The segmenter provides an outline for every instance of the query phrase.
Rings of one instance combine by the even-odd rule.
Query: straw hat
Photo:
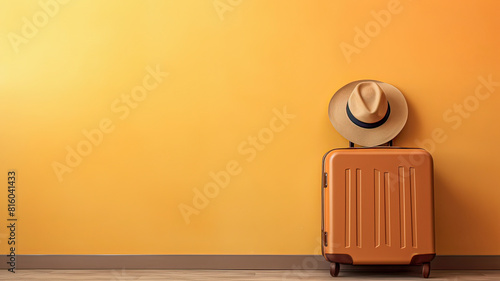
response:
[[[407,120],[408,113],[408,109],[406,101],[402,93],[395,87],[386,83],[374,80],[359,80],[350,83],[344,86],[335,93],[330,102],[329,107],[329,117],[331,122],[337,131],[348,140],[359,145],[366,146],[374,146],[386,143],[394,138],[403,128]]]

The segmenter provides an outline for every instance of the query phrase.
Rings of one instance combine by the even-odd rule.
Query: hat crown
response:
[[[387,113],[388,107],[388,102],[384,92],[376,82],[361,82],[355,87],[349,97],[348,102],[349,109],[354,117],[359,120],[366,123],[374,123],[383,119]]]

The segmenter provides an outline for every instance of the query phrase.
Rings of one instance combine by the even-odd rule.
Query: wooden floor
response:
[[[207,280],[258,280],[262,281],[281,280],[313,280],[317,281],[326,280],[334,280],[326,270],[301,271],[299,270],[292,271],[282,270],[19,270],[14,274],[3,269],[0,273],[0,280],[17,280],[30,281],[47,280],[56,281],[60,280],[115,281],[136,280],[145,281],[149,280],[153,281],[164,280],[194,280],[198,281]],[[366,271],[360,272],[347,271],[341,272],[337,280],[426,280],[419,277],[419,271],[394,272]],[[463,271],[433,270],[431,274],[431,280],[500,280],[500,271],[496,270],[485,270],[479,271],[475,270]]]

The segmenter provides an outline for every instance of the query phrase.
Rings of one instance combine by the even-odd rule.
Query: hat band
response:
[[[348,118],[356,125],[363,128],[369,129],[376,128],[380,126],[386,122],[390,114],[390,106],[388,102],[388,105],[387,111],[384,117],[380,120],[376,122],[372,123],[368,123],[361,121],[354,116],[350,110],[349,105],[347,102],[346,110]]]

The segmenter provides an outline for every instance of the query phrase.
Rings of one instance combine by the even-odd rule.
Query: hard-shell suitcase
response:
[[[351,264],[394,265],[398,264],[421,265],[423,277],[428,277],[430,272],[430,261],[435,257],[434,236],[433,180],[433,164],[431,155],[423,149],[387,147],[355,148],[332,149],[323,157],[322,202],[322,254],[331,263],[330,272],[333,277],[339,274],[339,264]]]

